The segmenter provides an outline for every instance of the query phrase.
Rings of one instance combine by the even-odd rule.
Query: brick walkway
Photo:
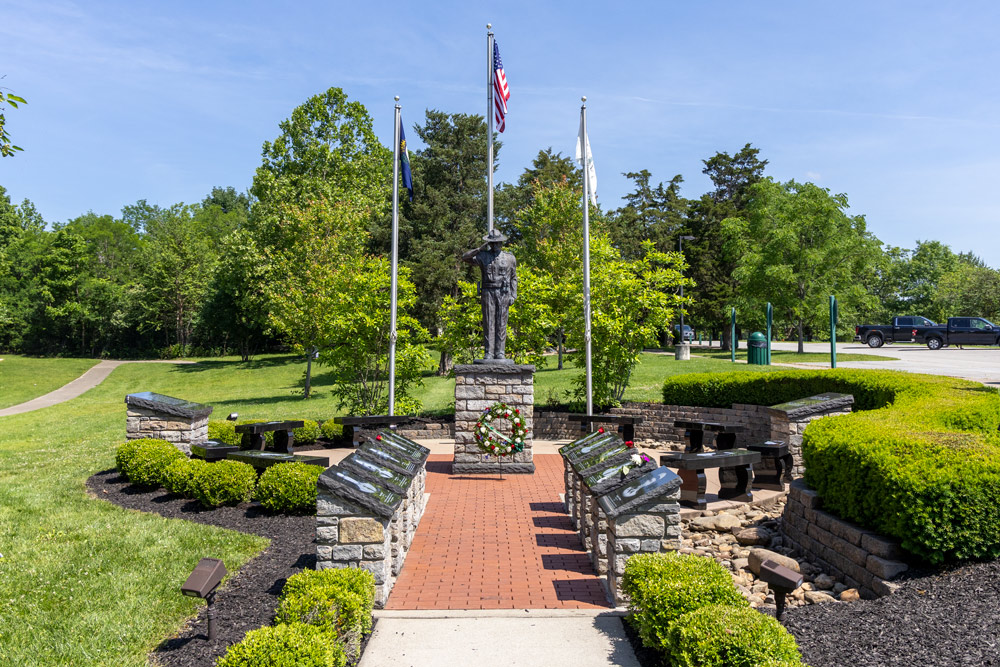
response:
[[[432,494],[404,565],[385,608],[390,609],[554,609],[609,607],[603,588],[558,498],[563,489],[561,457],[550,453],[535,456],[536,474],[504,476],[502,483],[497,476],[482,475],[452,476],[450,455],[433,455],[429,458],[426,491]]]

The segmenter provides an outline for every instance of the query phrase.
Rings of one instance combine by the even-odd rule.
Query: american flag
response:
[[[510,93],[508,84],[503,67],[498,47],[494,40],[493,59],[494,63],[494,94],[495,116],[498,127],[498,131],[502,133],[505,128],[505,116],[507,112],[507,102],[510,97]]]

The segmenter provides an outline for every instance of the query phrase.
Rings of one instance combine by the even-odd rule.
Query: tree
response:
[[[679,232],[686,225],[690,202],[679,195],[683,177],[676,174],[665,188],[663,182],[654,187],[650,185],[650,172],[644,169],[639,172],[630,172],[623,174],[635,182],[635,191],[625,196],[626,205],[609,216],[609,230],[612,241],[626,259],[633,259],[643,256],[642,243],[651,239],[660,252],[671,252],[677,245],[676,238]]]
[[[547,292],[546,302],[555,325],[558,368],[562,369],[565,331],[579,297],[583,249],[582,214],[582,188],[574,189],[567,180],[547,185],[536,184],[529,206],[518,213],[517,222],[521,237],[514,251],[520,263],[528,266],[551,281],[551,288]],[[592,237],[606,231],[606,220],[595,207],[590,218]]]
[[[574,191],[582,191],[582,173],[572,158],[555,152],[550,147],[539,152],[530,166],[520,175],[516,184],[502,184],[496,193],[495,204],[495,225],[504,232],[512,242],[520,241],[520,230],[516,219],[518,212],[533,204],[534,193],[538,190],[565,183]]]
[[[936,287],[934,298],[934,311],[939,314],[939,321],[945,321],[948,316],[975,316],[987,318],[995,323],[1000,322],[1000,272],[984,265],[981,260],[973,256],[962,255],[954,269],[942,276]]]
[[[803,353],[804,327],[813,326],[820,331],[828,318],[828,295],[837,295],[844,321],[852,319],[852,312],[870,305],[872,298],[857,279],[871,271],[881,251],[880,243],[867,231],[864,216],[847,216],[848,202],[845,194],[832,195],[828,190],[810,183],[802,184],[792,181],[783,184],[766,179],[751,187],[745,217],[726,219],[723,224],[726,254],[735,262],[734,276],[741,287],[737,301],[742,308],[762,312],[765,302],[771,302],[777,315],[791,322],[798,331],[798,352]]]
[[[936,298],[936,290],[943,277],[953,273],[958,267],[959,259],[949,246],[939,241],[917,241],[915,249],[910,253],[899,299],[906,305],[906,309],[916,315],[921,315],[936,321],[943,321],[948,316],[936,306],[944,303]]]
[[[645,241],[643,257],[631,261],[622,259],[607,235],[593,238],[591,244],[591,267],[593,378],[593,398],[595,409],[620,404],[643,349],[655,342],[658,333],[668,326],[676,309],[682,305],[682,299],[676,292],[680,285],[690,284],[690,280],[683,277],[684,261],[679,252],[659,253],[651,241]],[[567,340],[578,350],[571,355],[578,368],[585,367],[585,345],[581,286],[577,296],[577,304]],[[585,372],[574,379],[576,399],[585,400]]]
[[[391,152],[379,143],[366,108],[360,102],[350,101],[341,89],[333,87],[312,97],[293,111],[290,118],[280,123],[281,135],[272,142],[265,142],[262,149],[262,164],[256,171],[251,191],[256,200],[252,206],[251,225],[260,247],[280,249],[291,247],[298,241],[297,230],[288,228],[281,218],[281,212],[288,204],[306,208],[312,201],[349,202],[359,210],[369,211],[375,219],[380,219],[389,201],[391,162]]]
[[[473,281],[472,269],[460,258],[465,251],[481,244],[481,238],[486,232],[486,154],[487,128],[483,117],[478,115],[451,114],[428,109],[424,125],[413,128],[426,147],[411,158],[415,194],[414,201],[403,204],[400,217],[400,256],[413,275],[418,295],[415,312],[422,325],[435,330],[441,325],[437,315],[446,296],[460,298],[459,280]],[[387,248],[388,226],[386,218],[375,238],[380,248]],[[439,373],[446,373],[450,363],[444,351],[439,359]]]
[[[721,251],[724,240],[722,229],[723,219],[744,215],[750,187],[762,179],[767,160],[758,159],[759,151],[748,143],[733,156],[721,151],[704,162],[703,173],[709,176],[715,189],[692,203],[687,229],[680,233],[689,233],[696,238],[685,244],[685,254],[691,266],[689,274],[695,284],[689,295],[693,298],[690,313],[692,322],[722,333],[723,348],[729,350],[729,309],[736,304],[737,286],[733,273],[736,264],[733,259],[725,257]]]
[[[0,157],[11,157],[15,152],[24,150],[22,148],[12,143],[12,140],[6,128],[5,109],[4,104],[15,109],[21,104],[27,103],[23,98],[5,90],[0,87]]]

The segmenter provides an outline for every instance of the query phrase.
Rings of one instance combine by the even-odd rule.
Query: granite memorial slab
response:
[[[602,436],[581,444],[564,452],[560,451],[568,462],[575,468],[578,462],[596,455],[607,449],[623,445],[623,441],[616,433],[606,432]]]
[[[213,412],[213,407],[206,405],[153,392],[146,391],[126,395],[126,406],[155,411],[189,419],[196,419],[209,416]]]
[[[325,468],[329,466],[329,457],[306,455],[299,455],[277,452],[250,450],[239,450],[227,454],[226,458],[246,463],[259,470],[281,463],[291,463],[296,462],[321,466]]]
[[[677,490],[681,485],[681,478],[668,468],[661,466],[635,480],[599,497],[597,502],[601,508],[611,519],[652,501],[661,496],[669,494]]]
[[[226,444],[213,440],[209,440],[201,443],[195,443],[191,445],[191,457],[210,461],[218,461],[226,458],[229,453],[238,452],[240,447]]]
[[[421,467],[416,463],[392,451],[388,451],[381,447],[381,443],[373,440],[371,442],[362,444],[355,453],[397,472],[410,477],[416,476],[420,471]]]
[[[583,437],[561,447],[557,450],[564,458],[568,458],[581,448],[590,444],[599,439],[610,439],[616,436],[616,433],[595,431]]]
[[[796,421],[813,414],[840,409],[850,409],[854,402],[853,395],[831,392],[821,394],[771,406],[768,410],[791,421]]]
[[[403,501],[403,495],[392,492],[383,486],[371,481],[352,471],[336,466],[332,466],[319,477],[318,483],[333,494],[349,501],[379,516],[386,518],[392,518],[394,513]]]
[[[386,430],[381,432],[375,437],[375,441],[381,444],[386,448],[393,450],[418,464],[423,464],[427,459],[430,453],[430,449],[419,444],[412,440],[390,431]]]
[[[615,446],[601,449],[599,452],[592,456],[578,461],[573,464],[574,469],[582,479],[609,465],[623,465],[629,461],[634,450],[622,443]]]
[[[367,477],[371,480],[384,486],[392,492],[402,495],[406,495],[413,480],[413,476],[407,475],[375,462],[356,452],[351,454],[338,465],[342,467]]]
[[[592,495],[601,496],[635,480],[642,476],[655,470],[659,466],[651,459],[642,464],[631,468],[627,474],[622,474],[622,465],[612,465],[597,471],[583,478],[583,482],[588,488]]]

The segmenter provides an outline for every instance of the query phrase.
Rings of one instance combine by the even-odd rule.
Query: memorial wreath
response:
[[[474,435],[478,448],[485,453],[500,456],[508,456],[514,453],[523,451],[527,428],[518,408],[512,408],[501,401],[485,411],[475,425]],[[496,419],[508,420],[511,425],[511,431],[509,435],[501,432],[491,424]]]

